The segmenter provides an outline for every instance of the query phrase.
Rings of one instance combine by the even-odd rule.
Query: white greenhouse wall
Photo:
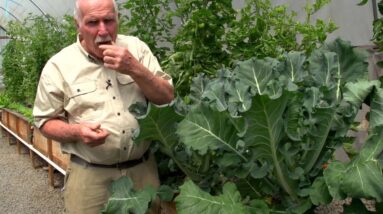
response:
[[[318,18],[327,21],[330,19],[339,27],[336,31],[329,35],[328,40],[330,40],[339,37],[352,42],[352,44],[357,46],[372,45],[371,39],[372,37],[372,24],[374,19],[373,10],[373,0],[369,0],[367,4],[363,6],[356,5],[362,0],[332,0],[329,4],[325,6],[315,14],[314,13],[313,19]],[[305,17],[306,17],[304,9],[305,6],[308,1],[313,3],[316,0],[270,0],[275,5],[285,4],[289,6],[289,9],[298,13],[297,17],[299,21],[304,21]],[[241,8],[244,4],[245,0],[234,0],[233,5],[237,8]]]

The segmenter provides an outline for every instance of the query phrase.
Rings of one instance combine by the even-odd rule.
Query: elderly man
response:
[[[66,213],[98,213],[103,207],[109,196],[108,188],[113,181],[123,176],[129,176],[133,181],[136,189],[140,189],[146,185],[159,186],[157,167],[153,156],[149,151],[149,142],[138,144],[133,143],[131,137],[132,130],[139,128],[135,117],[129,112],[129,106],[137,102],[151,102],[155,104],[165,104],[171,102],[174,97],[171,78],[164,72],[146,44],[135,37],[118,35],[118,12],[115,0],[76,0],[75,17],[78,33],[77,42],[63,49],[49,60],[43,69],[40,79],[33,112],[35,119],[35,123],[45,136],[60,142],[62,150],[67,153],[71,154],[70,166],[67,172],[64,196]],[[159,206],[152,206],[151,211],[156,212]]]

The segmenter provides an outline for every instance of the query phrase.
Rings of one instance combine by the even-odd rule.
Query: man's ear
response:
[[[77,19],[75,18],[73,18],[73,20],[75,24],[77,30],[79,30],[79,24]]]

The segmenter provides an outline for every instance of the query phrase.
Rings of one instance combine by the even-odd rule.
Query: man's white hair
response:
[[[79,21],[83,18],[82,15],[81,11],[79,7],[79,1],[81,0],[76,0],[74,11],[74,18],[78,21]],[[116,18],[118,18],[118,6],[115,0],[112,0],[112,1],[114,5],[114,9],[116,14]],[[90,1],[92,0],[88,0],[86,1]]]

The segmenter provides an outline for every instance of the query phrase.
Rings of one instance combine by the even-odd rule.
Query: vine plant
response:
[[[273,6],[270,0],[246,0],[244,6],[239,9],[233,7],[231,0],[214,1],[210,0],[205,1],[195,0],[152,0],[148,1],[132,0],[125,3],[124,7],[129,10],[130,16],[125,23],[128,27],[128,32],[141,38],[150,45],[153,50],[157,50],[165,43],[170,49],[160,49],[156,53],[161,62],[164,69],[173,76],[177,93],[182,96],[187,95],[193,76],[202,72],[209,76],[215,76],[218,69],[225,67],[230,68],[239,60],[244,60],[255,56],[260,58],[269,57],[278,57],[284,52],[294,50],[304,50],[308,53],[326,40],[326,35],[336,29],[334,22],[327,23],[318,19],[314,24],[310,16],[330,0],[317,0],[312,4],[308,3],[305,8],[307,13],[306,22],[296,22],[296,13],[288,10],[287,5],[281,5]],[[298,44],[297,37],[301,37],[302,41]]]

